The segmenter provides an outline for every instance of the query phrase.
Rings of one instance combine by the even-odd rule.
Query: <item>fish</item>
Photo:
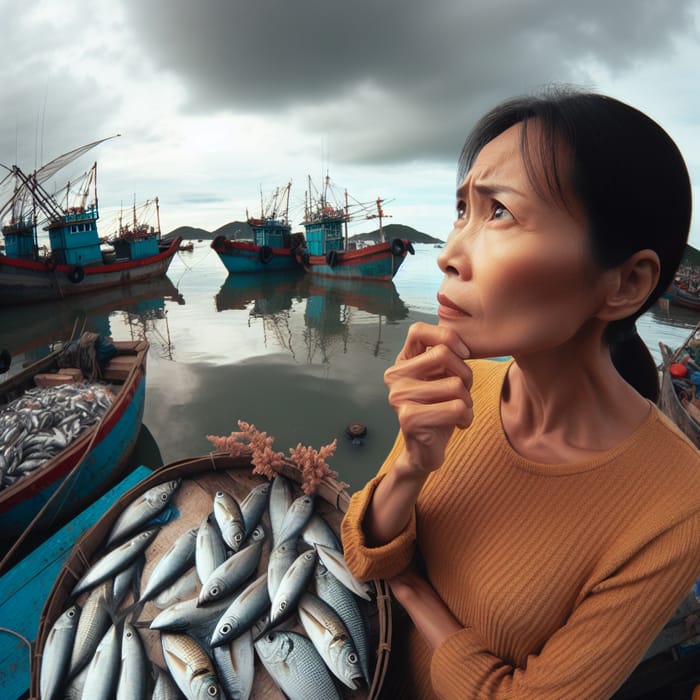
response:
[[[203,631],[209,630],[219,620],[236,596],[231,596],[206,606],[198,606],[196,598],[178,602],[161,611],[150,623],[150,629],[173,632],[184,632],[191,633],[197,636]]]
[[[236,596],[220,617],[216,625],[210,641],[210,647],[218,646],[235,638],[251,628],[270,609],[270,601],[267,586],[267,574],[265,573],[256,579],[243,590],[240,594]]]
[[[312,593],[307,592],[302,595],[298,605],[299,618],[306,633],[332,673],[348,687],[354,690],[359,688],[364,675],[359,662],[357,651],[348,631],[337,613],[326,603]]]
[[[134,533],[160,513],[169,503],[173,495],[177,490],[180,484],[181,479],[173,479],[150,488],[127,505],[116,520],[109,533],[105,546],[108,547]]]
[[[159,560],[153,569],[140,597],[140,602],[145,602],[166,588],[184,573],[194,565],[198,528],[191,528],[177,537],[169,549]]]
[[[111,625],[112,619],[110,611],[111,605],[110,591],[112,586],[111,581],[107,581],[91,590],[84,602],[78,623],[71,653],[68,675],[69,679],[76,677],[82,669],[86,668],[100,641]]]
[[[204,605],[231,594],[256,571],[261,558],[264,536],[263,528],[257,527],[254,532],[255,538],[250,545],[240,550],[227,559],[213,571],[202,584],[198,599],[198,605]]]
[[[231,700],[248,700],[252,691],[254,680],[254,649],[252,631],[248,630],[236,638],[229,644],[213,647],[211,651],[217,675],[227,697]]]
[[[211,660],[205,651],[192,637],[183,634],[163,633],[161,639],[164,660],[174,680],[184,695],[190,700],[211,700],[221,697],[221,689]]]
[[[281,579],[274,597],[271,602],[270,615],[270,624],[274,626],[290,615],[307,586],[314,573],[318,556],[314,550],[307,550],[298,556]]]
[[[369,688],[371,684],[369,672],[369,655],[370,649],[369,628],[365,612],[358,597],[344,586],[325,566],[320,560],[314,573],[314,586],[318,597],[329,605],[338,615],[348,630],[357,650],[364,678]]]
[[[174,582],[155,597],[154,602],[155,606],[162,610],[178,602],[184,601],[194,595],[197,587],[197,583],[199,579],[195,568],[193,567],[178,578]]]
[[[196,541],[195,558],[195,563],[196,569],[200,582],[204,582],[215,569],[226,560],[227,556],[226,544],[223,539],[219,529],[216,525],[212,514],[209,514],[202,522],[199,527]]]
[[[271,488],[269,481],[252,488],[240,504],[240,508],[243,519],[245,532],[247,536],[257,527],[267,507]]]
[[[342,546],[340,542],[332,529],[324,519],[319,514],[313,514],[301,532],[301,536],[304,541],[312,547],[316,544],[320,544],[338,551],[342,551]]]
[[[315,498],[313,494],[305,494],[295,499],[287,511],[282,522],[278,537],[280,542],[297,538],[311,517],[314,508]]]
[[[214,515],[222,536],[226,543],[232,551],[237,552],[240,548],[246,536],[246,530],[240,506],[234,497],[223,491],[217,491],[214,498]]]
[[[318,553],[320,559],[329,571],[331,571],[340,582],[355,594],[366,600],[371,600],[372,584],[368,582],[364,583],[355,578],[348,568],[342,553],[320,544],[316,544],[315,548]]]
[[[112,624],[100,641],[88,667],[83,693],[84,700],[109,700],[114,692],[119,675],[120,659],[120,645],[116,626]]]
[[[280,544],[271,551],[269,555],[267,572],[268,576],[267,582],[270,599],[274,599],[281,580],[286,572],[298,556],[298,550],[295,542],[289,541],[285,541]]]
[[[112,586],[112,605],[114,609],[118,609],[121,604],[129,593],[133,591],[135,601],[138,597],[140,576],[145,563],[145,557],[143,553],[127,567],[115,575]]]
[[[98,584],[126,568],[146,549],[158,532],[160,528],[154,527],[140,533],[108,553],[94,563],[75,585],[71,593],[74,597]]]
[[[44,700],[52,700],[59,697],[59,693],[67,676],[74,641],[81,610],[79,606],[74,604],[64,611],[56,621],[47,636],[42,655],[40,671],[40,697]]]
[[[272,533],[272,541],[274,547],[281,543],[280,534],[284,517],[294,501],[293,488],[291,481],[279,473],[272,481],[271,484],[268,505],[268,509]]]
[[[125,622],[122,635],[121,650],[121,663],[117,685],[116,700],[132,700],[145,697],[148,683],[149,663],[142,641],[135,627],[130,622]]]
[[[310,640],[302,634],[293,631],[281,630],[268,632],[255,642],[255,649],[263,665],[271,677],[289,700],[341,700],[341,696],[329,671],[320,655]]]

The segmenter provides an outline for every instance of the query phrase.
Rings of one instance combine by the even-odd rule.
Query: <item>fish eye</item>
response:
[[[72,608],[68,610],[67,615],[70,618],[74,617],[76,612],[74,608]]]
[[[127,639],[131,639],[133,635],[132,631],[130,630],[128,630],[125,635]]]
[[[209,591],[210,595],[213,596],[218,596],[219,594],[219,587],[217,586],[212,586]]]
[[[357,663],[358,659],[357,655],[353,653],[350,653],[348,656],[348,661],[353,664]]]
[[[222,491],[217,491],[216,493],[216,497],[222,497],[224,495]]]
[[[210,697],[214,697],[218,696],[218,687],[214,685],[212,685],[207,688],[207,693]]]
[[[230,624],[226,623],[220,629],[221,634],[224,635],[228,635],[231,631],[232,629]]]
[[[166,502],[168,498],[168,494],[166,493],[162,493],[160,497],[163,502]]]
[[[279,607],[281,610],[285,610],[287,606],[287,605],[286,601],[281,601],[279,605]]]
[[[234,537],[234,541],[236,542],[240,542],[243,538],[244,537],[240,534],[236,534]]]
[[[273,633],[270,633],[266,635],[266,641],[270,642],[274,641],[275,636],[274,635]]]

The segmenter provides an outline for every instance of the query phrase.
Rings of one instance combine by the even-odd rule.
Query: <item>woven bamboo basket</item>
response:
[[[169,506],[174,517],[163,526],[146,551],[146,562],[141,581],[146,581],[154,565],[182,532],[199,525],[205,516],[211,512],[213,495],[221,489],[241,501],[252,488],[265,481],[264,477],[253,474],[250,457],[235,457],[221,453],[212,453],[206,456],[178,461],[164,466],[121,497],[76,544],[56,580],[42,611],[32,660],[30,693],[32,698],[38,698],[42,655],[47,636],[59,616],[72,603],[71,592],[78,580],[94,561],[102,555],[105,539],[122,510],[138,496],[159,483],[178,478],[181,483]],[[370,661],[371,686],[354,691],[342,686],[343,697],[359,700],[373,700],[379,697],[388,665],[391,642],[392,622],[389,589],[384,581],[373,581],[375,595],[369,607],[370,648],[375,651]],[[339,536],[340,524],[349,502],[349,494],[334,480],[326,478],[320,484],[316,493],[316,510]],[[158,631],[148,629],[147,623],[160,611],[151,600],[140,611],[137,621],[142,623],[139,630],[149,658],[161,668],[165,668]],[[270,700],[285,698],[256,657],[255,664],[255,679],[251,698]],[[298,486],[302,483],[300,470],[291,462],[286,462],[280,472]],[[267,536],[256,576],[266,571],[271,542]],[[267,513],[263,517],[263,525],[269,534],[269,519]],[[87,592],[77,597],[79,606],[83,603]],[[300,486],[297,495],[302,495]]]

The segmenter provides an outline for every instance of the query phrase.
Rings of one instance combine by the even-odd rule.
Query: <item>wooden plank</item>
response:
[[[0,579],[0,626],[16,634],[0,631],[0,697],[6,700],[15,700],[27,694],[30,682],[30,651],[26,643],[15,635],[20,635],[31,643],[35,641],[42,609],[57,577],[75,543],[123,494],[153,472],[142,465],[132,472],[108,492],[77,516],[4,575]]]

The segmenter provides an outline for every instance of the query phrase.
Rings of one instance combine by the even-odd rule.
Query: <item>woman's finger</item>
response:
[[[418,322],[410,325],[404,345],[398,356],[397,360],[408,359],[422,354],[430,347],[443,345],[450,349],[455,355],[463,360],[470,356],[469,349],[456,332],[452,328]]]

